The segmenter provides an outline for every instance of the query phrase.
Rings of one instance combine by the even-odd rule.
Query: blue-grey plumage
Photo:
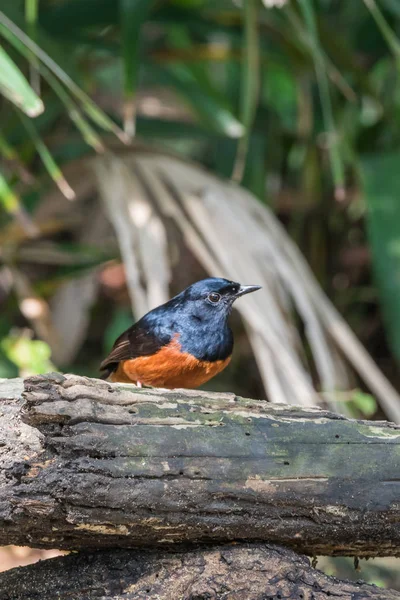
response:
[[[117,339],[110,354],[101,365],[101,370],[114,381],[140,381],[148,385],[164,387],[195,387],[208,380],[228,365],[233,348],[233,335],[228,322],[234,301],[245,294],[258,290],[261,286],[246,286],[220,278],[208,278],[195,283],[167,302],[149,312]]]

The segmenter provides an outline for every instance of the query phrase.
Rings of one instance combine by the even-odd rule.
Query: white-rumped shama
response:
[[[260,286],[246,286],[220,278],[208,278],[195,283],[164,304],[150,311],[120,336],[116,341],[110,354],[101,364],[102,377],[111,381],[149,385],[153,387],[176,388],[195,388],[206,382],[224,369],[230,362],[233,346],[233,334],[228,324],[228,320],[234,301],[241,296],[259,290]]]

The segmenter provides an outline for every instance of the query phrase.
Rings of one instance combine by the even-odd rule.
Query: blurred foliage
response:
[[[362,419],[360,418],[366,419],[371,418],[376,412],[377,408],[377,404],[375,398],[369,394],[364,393],[360,390],[356,390],[352,395],[349,401],[349,405],[352,416],[355,418]]]
[[[208,0],[157,2],[125,0],[32,0],[0,1],[0,32],[3,42],[0,90],[4,96],[2,104],[0,199],[9,217],[1,217],[5,228],[16,215],[29,236],[38,235],[31,217],[47,185],[46,170],[69,199],[75,193],[64,178],[59,165],[70,159],[104,149],[100,128],[128,141],[117,125],[124,120],[127,133],[177,151],[195,158],[220,175],[234,176],[263,200],[276,206],[325,287],[334,295],[357,330],[361,313],[370,311],[376,299],[365,301],[370,292],[364,281],[356,281],[357,289],[351,290],[351,275],[334,279],[332,272],[339,269],[334,250],[339,245],[346,246],[349,253],[366,243],[361,220],[364,214],[364,182],[369,213],[367,233],[376,274],[376,282],[390,343],[399,358],[400,321],[397,282],[399,233],[395,213],[388,219],[388,210],[396,211],[396,155],[399,116],[399,10],[395,1],[364,0],[349,4],[332,0],[264,2],[253,0],[244,5],[226,0],[217,4]],[[17,120],[16,113],[23,111],[38,118]],[[392,197],[392,207],[383,208],[382,194]]]
[[[80,218],[71,207],[61,223],[51,219],[39,224],[35,217],[48,200],[53,180],[69,202],[78,194],[65,173],[67,162],[101,152],[115,134],[125,144],[136,131],[138,141],[195,159],[218,175],[235,178],[275,210],[302,251],[326,291],[395,385],[399,385],[397,362],[400,358],[400,221],[398,171],[400,132],[400,10],[398,0],[250,0],[246,2],[198,0],[113,0],[0,0],[0,85],[1,101],[0,156],[0,246],[0,299],[2,303],[0,358],[0,377],[53,370],[48,343],[42,340],[51,338],[44,303],[38,316],[26,313],[24,300],[31,298],[54,303],[58,291],[119,256],[117,248],[73,236],[68,223]],[[115,279],[109,285],[98,279],[100,290],[91,310],[86,342],[66,368],[96,376],[99,359],[130,321],[125,285]],[[379,416],[374,399],[360,390],[348,400],[355,416]],[[243,363],[249,375],[245,394],[256,395],[255,365],[247,370],[249,349],[243,340],[244,356],[236,378],[242,384]],[[201,276],[197,264],[181,267]],[[171,286],[179,288],[178,272]]]
[[[123,333],[126,329],[132,325],[132,315],[130,311],[122,309],[117,309],[114,313],[104,333],[104,355],[106,355],[110,352],[115,341],[119,335]]]
[[[379,286],[387,332],[397,359],[400,361],[400,241],[399,233],[400,215],[400,178],[395,175],[400,163],[400,153],[387,154],[383,153],[369,158],[365,158],[362,165],[364,174],[365,194],[367,206],[367,225],[373,258],[373,264],[377,282]]]
[[[18,368],[18,376],[25,377],[46,372],[55,371],[55,366],[50,362],[51,352],[48,344],[40,340],[33,340],[27,335],[23,333],[15,333],[2,339],[1,344],[1,349],[7,359]]]
[[[400,590],[400,571],[399,569],[400,563],[399,559],[387,558],[360,559],[356,569],[354,558],[346,557],[318,557],[317,569],[318,568],[330,576],[348,579],[354,581],[359,581],[361,580],[379,587],[388,587],[396,590]]]
[[[137,139],[196,159],[217,174],[232,177],[274,207],[307,258],[320,281],[366,345],[393,379],[396,366],[386,346],[386,335],[380,332],[382,306],[387,335],[397,360],[400,355],[400,309],[398,283],[400,232],[397,222],[396,171],[400,98],[399,75],[399,8],[393,0],[362,0],[352,3],[330,0],[249,1],[244,4],[227,0],[216,3],[209,0],[154,2],[147,0],[18,0],[12,3],[0,0],[0,36],[2,40],[0,90],[2,94],[0,200],[5,211],[0,218],[3,265],[25,266],[19,248],[30,238],[39,245],[43,240],[34,218],[53,179],[68,200],[77,194],[63,173],[63,165],[72,159],[103,151],[111,133],[127,144],[136,131]],[[32,291],[48,301],[60,285],[111,258],[119,258],[116,248],[105,256],[96,248],[83,250],[82,243],[59,234],[50,238],[59,260],[51,259],[51,270],[35,270]],[[8,324],[27,325],[12,284],[4,284]],[[15,218],[24,232],[16,243],[12,229]],[[102,347],[108,346],[114,331],[112,323],[107,329]],[[369,252],[372,256],[375,280],[370,279]]]

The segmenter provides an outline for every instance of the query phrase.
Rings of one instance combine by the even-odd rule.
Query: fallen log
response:
[[[0,429],[0,544],[19,544],[45,548],[82,549],[191,542],[264,541],[278,543],[311,555],[400,556],[400,428],[388,423],[349,420],[325,411],[247,400],[231,394],[208,393],[203,391],[142,389],[69,375],[53,374],[0,383],[1,412]]]
[[[312,568],[307,558],[296,554],[292,550],[266,545],[245,544],[205,548],[118,550],[107,550],[91,553],[85,551],[78,554],[44,561],[27,567],[19,568],[0,574],[0,600],[86,600],[91,597],[103,600],[223,600],[326,600],[334,598],[338,600],[400,600],[400,593],[393,590],[386,590],[360,582],[341,581]]]

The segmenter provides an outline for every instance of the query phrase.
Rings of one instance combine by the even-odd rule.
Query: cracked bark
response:
[[[223,394],[198,391],[138,389],[70,375],[54,374],[0,383],[0,530],[0,543],[29,545],[33,547],[75,549],[145,546],[187,542],[267,541],[282,544],[307,554],[374,556],[400,556],[400,429],[388,423],[352,421],[324,411],[272,404]]]
[[[357,582],[340,581],[311,568],[307,558],[296,554],[290,550],[270,545],[243,544],[219,546],[211,548],[190,548],[123,550],[105,550],[93,553],[85,551],[78,554],[49,560],[0,574],[0,600],[82,600],[100,598],[104,600],[265,600],[322,600],[334,598],[338,600],[399,600],[400,593]]]

